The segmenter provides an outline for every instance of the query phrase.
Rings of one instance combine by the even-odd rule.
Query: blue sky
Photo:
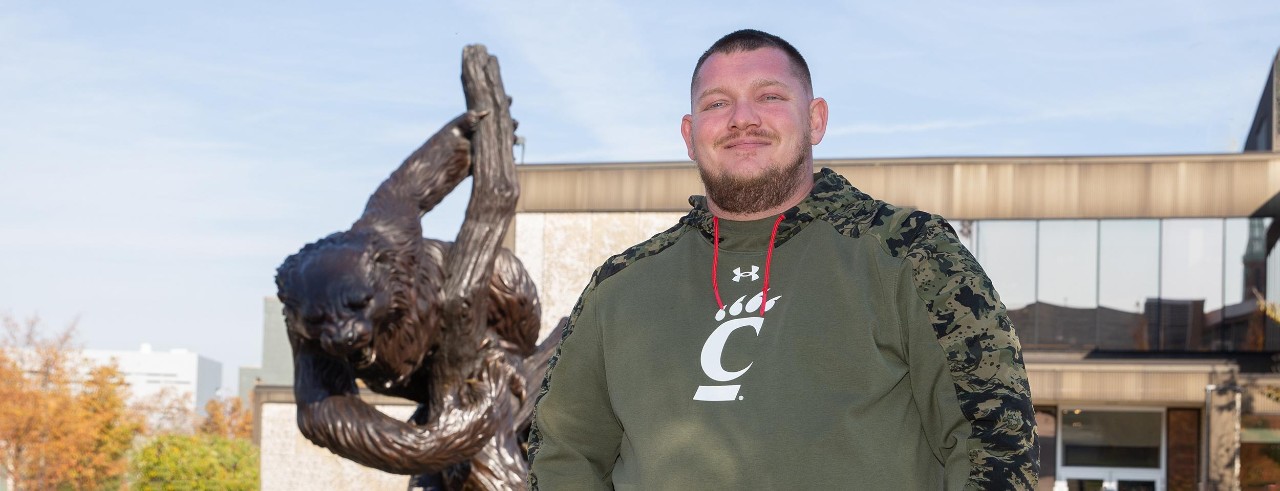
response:
[[[483,42],[499,58],[529,163],[685,160],[678,119],[688,110],[688,77],[698,54],[717,37],[740,27],[759,28],[786,37],[807,56],[817,92],[831,104],[830,129],[815,153],[818,158],[923,156],[1214,153],[1239,151],[1280,38],[1280,4],[1272,0],[1235,1],[1027,2],[807,2],[804,8],[780,2],[386,1],[359,5],[333,2],[46,2],[0,0],[0,311],[20,318],[39,314],[52,329],[76,321],[83,345],[96,349],[188,348],[224,364],[224,385],[234,388],[236,368],[260,362],[262,298],[274,294],[274,267],[303,244],[350,225],[377,184],[424,139],[464,108],[458,73],[464,45]],[[460,221],[467,194],[460,190],[424,220],[427,236],[451,239]]]

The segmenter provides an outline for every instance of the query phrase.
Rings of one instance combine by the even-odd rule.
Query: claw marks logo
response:
[[[726,370],[722,363],[722,354],[729,336],[739,328],[750,327],[759,335],[763,324],[764,316],[751,314],[760,314],[762,302],[766,312],[772,308],[780,296],[765,300],[764,292],[759,292],[744,304],[745,295],[739,298],[729,306],[719,309],[715,315],[715,320],[721,323],[711,334],[705,343],[701,352],[701,366],[707,376],[718,382],[730,382],[740,377],[750,369],[752,364],[733,372]],[[693,399],[700,401],[725,401],[742,400],[737,394],[741,386],[736,384],[704,385],[698,387]]]
[[[733,282],[739,282],[744,278],[746,278],[750,281],[757,281],[761,277],[757,274],[759,271],[759,267],[755,265],[751,265],[751,269],[747,272],[743,272],[741,267],[735,267],[733,270],[734,275]]]

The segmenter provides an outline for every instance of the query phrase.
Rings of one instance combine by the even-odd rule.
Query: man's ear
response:
[[[810,141],[810,145],[816,145],[821,142],[826,131],[828,119],[828,107],[826,101],[822,98],[814,98],[809,107],[810,123],[810,128],[811,132]]]
[[[687,148],[688,156],[690,160],[696,160],[694,150],[692,133],[693,129],[692,115],[687,114],[682,117],[681,124],[681,132]]]

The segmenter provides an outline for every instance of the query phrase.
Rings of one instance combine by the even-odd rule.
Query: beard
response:
[[[805,138],[801,139],[794,150],[794,155],[786,165],[771,165],[757,176],[737,176],[726,173],[715,175],[709,172],[704,165],[697,166],[709,200],[715,203],[721,209],[732,214],[749,215],[759,213],[781,205],[793,196],[797,188],[806,184],[805,180],[812,178],[801,171],[811,155],[812,148],[804,143],[810,141],[806,130]],[[772,137],[773,133],[762,130],[752,130],[747,132],[747,136]],[[739,136],[735,134],[721,139],[726,141]]]

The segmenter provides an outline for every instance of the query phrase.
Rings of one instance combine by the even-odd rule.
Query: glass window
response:
[[[1266,298],[1269,302],[1280,303],[1280,242],[1277,242],[1267,254],[1267,269],[1265,282],[1267,286],[1265,293]]]
[[[1224,220],[1224,304],[1229,305],[1245,302],[1254,303],[1256,298],[1252,290],[1256,289],[1266,297],[1266,230],[1270,223],[1270,218],[1234,218]]]
[[[1150,303],[1153,307],[1158,306],[1160,276],[1160,222],[1156,220],[1103,220],[1099,222],[1098,283],[1097,341],[1100,348],[1123,350],[1146,350],[1155,348],[1148,333],[1146,312]]]
[[[1079,409],[1063,409],[1061,413],[1062,430],[1060,436],[1062,443],[1062,461],[1065,466],[1161,468],[1161,447],[1163,436],[1162,413],[1153,411],[1122,411]]]
[[[977,236],[978,259],[1004,304],[1024,346],[1038,342],[1035,330],[1035,316],[1031,307],[1036,297],[1035,271],[1036,267],[1036,221],[991,220],[979,222],[981,232]]]
[[[1094,308],[1097,304],[1097,282],[1098,220],[1046,220],[1040,222],[1039,230],[1038,279],[1038,298],[1040,302],[1075,308]]]
[[[1210,349],[1223,349],[1257,351],[1266,349],[1266,338],[1267,324],[1264,318],[1257,315],[1257,295],[1266,296],[1266,275],[1267,259],[1265,251],[1266,229],[1270,219],[1246,218],[1224,219],[1223,228],[1223,305],[1221,309],[1206,313],[1206,343]]]
[[[1280,255],[1274,246],[1268,251],[1266,258],[1266,266],[1263,283],[1267,286],[1264,295],[1268,303],[1280,303]],[[1264,341],[1264,349],[1270,351],[1280,351],[1280,335],[1270,334]],[[1273,320],[1267,318],[1265,332],[1270,333],[1280,332],[1280,325]],[[1266,228],[1270,229],[1271,223],[1268,218]]]
[[[1167,219],[1162,222],[1161,298],[1158,319],[1152,324],[1158,326],[1159,346],[1163,349],[1180,350],[1235,349],[1223,344],[1222,332],[1206,329],[1207,314],[1212,312],[1220,316],[1222,312],[1215,312],[1223,307],[1223,219]]]
[[[1222,308],[1223,249],[1223,219],[1166,219],[1162,225],[1162,239],[1161,292],[1164,299],[1202,300],[1205,312]]]
[[[1037,325],[1039,333],[1039,343],[1042,347],[1077,348],[1090,348],[1097,345],[1096,338],[1098,220],[1042,220],[1038,225],[1037,284]]]

